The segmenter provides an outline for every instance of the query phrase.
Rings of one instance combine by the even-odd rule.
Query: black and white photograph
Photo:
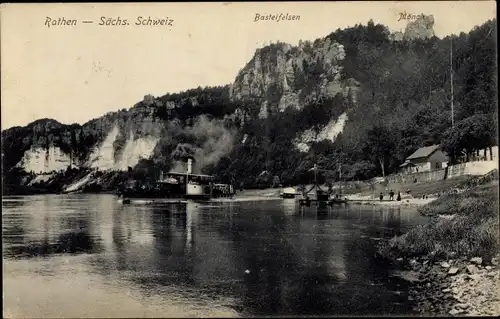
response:
[[[43,318],[370,317],[500,316],[500,279],[497,22],[495,1],[400,1],[100,3],[1,3],[0,16],[3,318]]]

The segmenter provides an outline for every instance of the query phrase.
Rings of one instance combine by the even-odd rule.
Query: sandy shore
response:
[[[424,199],[421,198],[405,197],[400,201],[395,200],[391,201],[386,199],[381,201],[373,196],[364,196],[353,194],[355,195],[350,195],[346,196],[350,203],[354,204],[367,205],[371,205],[394,206],[405,206],[409,207],[422,206],[427,204],[437,199],[437,197],[431,197]]]
[[[394,201],[386,200],[381,201],[371,196],[364,196],[355,194],[346,196],[350,204],[367,205],[390,206],[398,206],[411,207],[422,206],[427,204],[437,199],[437,197],[431,197],[426,199],[416,198],[410,197],[404,198],[400,201],[392,200]],[[221,202],[232,202],[253,201],[282,200],[276,193],[264,192],[246,192],[237,195],[232,198],[220,198],[212,199],[212,201]],[[298,196],[294,199],[298,201],[300,197]]]
[[[380,201],[377,195],[369,195],[366,193],[358,193],[345,195],[343,197],[347,198],[350,204],[387,206],[393,206],[416,207],[425,205],[437,199],[439,197],[433,196],[425,199],[419,198],[414,198],[413,196],[404,194],[401,201],[391,200],[390,201],[386,195],[384,200]],[[239,201],[253,201],[266,200],[270,199],[275,200],[280,199],[279,195],[280,191],[279,189],[263,189],[261,190],[244,190],[236,194],[233,198]],[[302,197],[298,195],[295,199],[297,200]],[[313,194],[310,198],[314,198]]]
[[[248,195],[250,196],[236,196],[232,198],[214,198],[209,201],[214,202],[237,202],[256,201],[263,201],[278,200],[282,200],[282,198],[274,196],[252,196]]]

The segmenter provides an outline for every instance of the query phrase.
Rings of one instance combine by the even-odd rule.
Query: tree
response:
[[[480,113],[464,119],[456,123],[454,127],[447,130],[444,135],[442,145],[444,150],[450,154],[453,164],[464,149],[469,160],[469,155],[479,150],[488,148],[492,146],[496,143],[496,132],[494,120],[491,116],[481,113]]]
[[[461,153],[464,148],[462,133],[460,129],[456,126],[452,127],[454,128],[450,128],[444,132],[441,144],[442,149],[447,153],[450,158],[450,164],[452,165],[457,163],[457,159],[460,157]]]
[[[367,133],[366,141],[363,150],[372,161],[380,165],[382,176],[385,177],[386,170],[386,164],[389,159],[393,156],[395,148],[395,144],[391,133],[386,127],[377,125],[370,129]]]

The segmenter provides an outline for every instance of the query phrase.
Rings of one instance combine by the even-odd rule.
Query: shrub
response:
[[[454,216],[443,218],[433,218],[428,224],[418,226],[401,236],[393,238],[384,246],[380,248],[383,255],[400,255],[408,257],[426,256],[432,259],[451,258],[453,253],[466,257],[480,256],[488,262],[499,249],[498,185],[498,181],[485,185],[481,185],[461,194],[448,195],[438,203],[424,206],[419,212],[436,215],[441,214],[453,214]]]

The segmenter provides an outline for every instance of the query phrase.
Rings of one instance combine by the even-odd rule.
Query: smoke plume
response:
[[[217,163],[220,159],[231,151],[234,144],[234,137],[237,133],[232,130],[226,128],[222,120],[211,120],[202,115],[198,117],[192,125],[184,128],[178,134],[190,140],[193,139],[192,143],[181,143],[177,144],[176,149],[172,152],[171,156],[174,161],[174,166],[171,171],[182,172],[186,170],[185,158],[188,156],[194,157],[193,173],[200,173],[201,169],[209,165]]]

